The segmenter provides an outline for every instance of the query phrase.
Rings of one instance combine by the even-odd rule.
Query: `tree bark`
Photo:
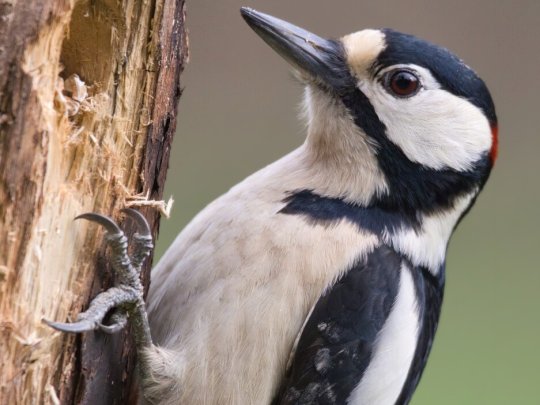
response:
[[[32,1],[0,0],[0,404],[128,404],[134,370],[133,348],[126,332],[108,337],[98,332],[77,336],[57,333],[42,323],[42,318],[60,321],[73,320],[97,293],[111,285],[113,276],[107,266],[102,229],[85,221],[72,221],[75,216],[92,210],[119,219],[118,208],[140,205],[156,236],[164,182],[176,120],[176,107],[181,93],[179,77],[187,58],[187,38],[184,26],[184,0],[50,0]],[[148,282],[150,259],[143,273],[144,282]]]

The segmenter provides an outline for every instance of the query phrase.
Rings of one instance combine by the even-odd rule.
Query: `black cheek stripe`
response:
[[[434,170],[409,160],[400,148],[388,139],[384,123],[379,118],[369,99],[357,86],[357,81],[347,66],[345,51],[341,43],[336,43],[336,50],[331,61],[335,75],[340,77],[334,81],[340,84],[332,89],[334,96],[340,99],[353,118],[356,125],[378,145],[376,156],[380,167],[387,179],[389,190],[386,195],[374,198],[370,205],[389,210],[404,212],[411,217],[418,211],[432,213],[442,209],[451,208],[456,198],[477,189],[481,189],[487,180],[494,159],[489,156],[489,151],[477,161],[469,171],[461,172],[452,169]],[[415,37],[390,30],[383,30],[387,46],[379,56],[372,68],[400,63],[414,63],[429,69],[445,88],[457,95],[468,99],[484,111],[492,125],[496,123],[496,116],[492,100],[486,87],[474,72],[448,51]],[[443,61],[459,70],[458,74],[452,75],[451,69],[439,66]]]
[[[282,214],[302,215],[311,223],[329,226],[335,224],[341,220],[346,220],[358,226],[359,230],[366,230],[380,236],[385,232],[390,234],[404,228],[420,230],[420,220],[416,214],[408,215],[394,211],[390,211],[377,207],[364,207],[343,201],[342,199],[321,196],[310,190],[300,190],[292,191],[283,201],[286,205],[278,212]]]
[[[389,188],[387,195],[374,198],[370,205],[379,207],[389,210],[394,210],[411,215],[418,211],[429,213],[451,208],[456,198],[469,193],[476,188],[481,189],[486,181],[492,166],[491,160],[487,152],[474,164],[471,170],[462,172],[451,169],[435,170],[431,169],[409,160],[400,148],[387,138],[385,125],[381,122],[368,98],[359,89],[355,89],[341,96],[341,100],[354,118],[356,125],[360,128],[379,145],[376,157],[381,168],[386,177]]]

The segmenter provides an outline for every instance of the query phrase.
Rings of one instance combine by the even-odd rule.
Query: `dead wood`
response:
[[[125,333],[112,337],[93,332],[81,337],[68,336],[51,330],[40,321],[45,318],[61,321],[69,320],[86,307],[89,299],[111,284],[111,275],[105,264],[101,229],[83,221],[72,221],[76,215],[92,210],[118,218],[118,210],[126,205],[139,205],[157,234],[159,213],[155,208],[160,205],[176,121],[176,108],[181,92],[179,77],[187,57],[187,40],[184,24],[184,0],[52,0],[30,1],[0,0],[0,403],[13,404],[126,404],[130,390],[134,364],[132,347]],[[143,277],[148,280],[148,262]]]

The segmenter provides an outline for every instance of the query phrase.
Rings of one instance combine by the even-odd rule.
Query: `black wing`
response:
[[[376,338],[391,310],[399,289],[401,258],[397,253],[387,246],[380,246],[362,260],[357,263],[330,289],[319,299],[304,327],[291,363],[277,396],[273,401],[274,405],[294,404],[299,405],[345,404],[347,399],[360,380],[370,361]]]

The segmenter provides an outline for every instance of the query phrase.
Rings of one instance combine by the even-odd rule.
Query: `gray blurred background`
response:
[[[166,197],[172,194],[176,200],[171,219],[163,219],[157,249],[158,258],[189,220],[209,202],[249,174],[280,157],[303,142],[303,126],[296,118],[303,89],[292,78],[288,65],[254,34],[239,16],[239,6],[246,5],[285,19],[323,36],[336,37],[365,28],[389,27],[417,35],[453,50],[479,73],[487,83],[495,100],[500,124],[500,155],[491,178],[474,208],[458,229],[451,242],[447,268],[447,286],[441,322],[431,357],[412,404],[454,405],[459,404],[540,404],[540,267],[538,263],[540,220],[540,164],[538,158],[540,143],[538,124],[540,117],[540,0],[504,1],[382,1],[339,1],[306,0],[284,1],[229,1],[189,0],[187,20],[190,32],[191,60],[183,76],[185,91],[180,103],[178,130],[171,161]]]

